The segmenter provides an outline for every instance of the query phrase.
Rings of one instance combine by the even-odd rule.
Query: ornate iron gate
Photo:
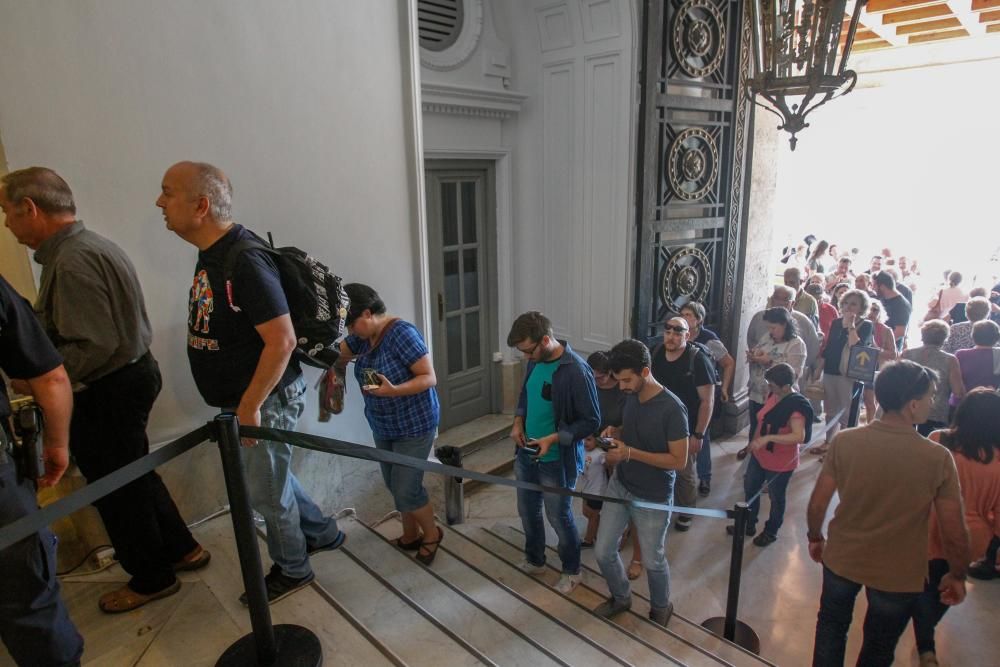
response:
[[[750,22],[744,15],[742,0],[644,0],[639,184],[634,336],[646,341],[660,335],[665,317],[693,299],[706,305],[708,326],[720,332],[727,344],[734,342],[734,320],[740,297],[741,236],[745,226],[749,176],[751,109],[745,85],[750,65]]]

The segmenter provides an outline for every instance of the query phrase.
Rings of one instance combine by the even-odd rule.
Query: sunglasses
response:
[[[683,326],[675,325],[668,325],[670,324],[664,326],[664,332],[674,332],[679,334],[688,333],[688,328]]]

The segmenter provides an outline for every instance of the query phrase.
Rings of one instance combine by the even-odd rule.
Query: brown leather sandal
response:
[[[438,540],[432,541],[422,540],[418,552],[415,557],[419,561],[425,565],[431,565],[435,558],[440,544],[444,536],[442,528],[438,527]],[[433,549],[428,549],[428,547],[433,547]],[[423,553],[426,549],[427,553]]]
[[[203,548],[200,544],[179,561],[175,562],[172,567],[174,572],[193,571],[200,569],[206,566],[211,561],[211,553]]]
[[[392,540],[392,544],[401,550],[410,551],[415,551],[419,550],[423,543],[422,537],[418,537],[414,540],[409,542],[404,541],[402,535],[394,540]]]
[[[148,595],[139,593],[126,586],[101,596],[99,600],[99,607],[103,612],[111,614],[128,612],[138,608],[148,603],[177,593],[181,587],[180,580],[175,580],[174,584],[154,593]]]

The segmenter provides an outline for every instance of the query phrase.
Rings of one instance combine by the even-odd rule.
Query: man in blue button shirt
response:
[[[574,352],[567,343],[556,339],[549,319],[538,311],[521,314],[513,323],[506,343],[523,354],[528,362],[511,433],[516,445],[515,472],[516,479],[542,485],[572,489],[583,467],[584,457],[583,440],[600,426],[600,413],[594,376],[586,362]],[[518,489],[518,510],[525,534],[525,560],[520,566],[526,573],[537,574],[543,572],[545,563],[545,537],[542,509],[559,538],[558,551],[562,565],[562,575],[555,588],[566,595],[580,582],[580,540],[572,514],[571,497]]]

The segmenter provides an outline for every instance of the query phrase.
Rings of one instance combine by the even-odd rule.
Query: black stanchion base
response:
[[[759,638],[755,632],[749,625],[737,620],[735,627],[735,636],[732,642],[755,654],[759,655],[761,646]],[[712,633],[724,638],[725,617],[713,617],[704,621],[701,625]]]
[[[280,624],[273,627],[277,649],[277,659],[269,665],[276,667],[320,667],[323,661],[322,648],[318,637],[310,630],[300,626],[288,624]],[[252,633],[243,637],[228,648],[216,663],[216,667],[251,667],[265,664],[258,662],[254,636]]]

